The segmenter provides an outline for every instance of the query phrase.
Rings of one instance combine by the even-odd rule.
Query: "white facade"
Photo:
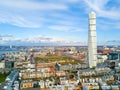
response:
[[[45,82],[42,80],[40,80],[39,84],[41,89],[44,88],[45,88]]]
[[[0,68],[5,68],[5,62],[3,61],[4,62],[0,62]]]
[[[96,14],[93,12],[92,11],[89,15],[89,30],[88,43],[88,53],[89,67],[91,68],[96,67],[97,63],[97,47],[96,34]]]

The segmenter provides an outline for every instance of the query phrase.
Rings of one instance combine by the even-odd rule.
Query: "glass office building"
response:
[[[116,60],[120,61],[120,52],[111,52],[113,53],[109,53],[108,56],[108,60]]]

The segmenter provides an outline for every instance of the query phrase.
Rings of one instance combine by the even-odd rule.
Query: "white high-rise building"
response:
[[[95,12],[90,12],[89,17],[89,30],[88,43],[88,55],[89,67],[91,68],[96,67],[97,63],[97,47],[96,34],[96,16]]]

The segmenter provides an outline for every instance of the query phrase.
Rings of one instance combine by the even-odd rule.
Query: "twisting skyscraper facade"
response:
[[[97,47],[96,34],[96,16],[95,12],[90,12],[89,17],[89,30],[88,43],[88,55],[89,67],[91,68],[96,67],[97,63]]]

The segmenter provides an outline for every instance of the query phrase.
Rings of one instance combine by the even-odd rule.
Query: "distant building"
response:
[[[11,81],[13,79],[14,79],[13,82],[15,79],[13,78],[16,78],[18,76],[19,72],[16,70],[14,70],[7,76],[6,81]],[[12,76],[17,76],[15,77]]]
[[[29,88],[33,88],[34,86],[34,82],[31,80],[22,80],[20,86],[20,90],[26,89],[27,90]]]
[[[7,88],[4,90],[13,90],[9,87],[12,87],[13,84],[16,79],[18,78],[19,74],[18,70],[12,70],[14,71],[10,71],[12,72],[7,76],[5,81],[8,83],[6,85],[8,86],[4,86]]]
[[[5,61],[5,68],[14,68],[14,61]]]
[[[12,49],[12,45],[10,45],[10,49]]]
[[[112,64],[112,67],[114,62],[115,66],[119,66],[120,60],[120,52],[113,52],[111,53],[110,53],[106,56],[108,56],[108,62],[110,63],[110,67]]]
[[[2,61],[0,63],[0,68],[5,68],[5,63],[6,62]]]
[[[1,55],[0,58],[0,62],[4,60],[4,55]]]
[[[104,49],[102,50],[98,50],[98,53],[105,54],[105,55],[114,51],[110,49]]]
[[[96,34],[96,16],[95,12],[91,12],[89,15],[89,30],[88,43],[88,53],[89,67],[91,68],[96,67],[97,63],[97,47]]]
[[[120,52],[111,52],[113,53],[109,53],[108,56],[108,60],[116,60],[120,61]]]
[[[58,63],[56,63],[55,66],[55,70],[58,71],[60,70],[60,66],[62,66]]]

